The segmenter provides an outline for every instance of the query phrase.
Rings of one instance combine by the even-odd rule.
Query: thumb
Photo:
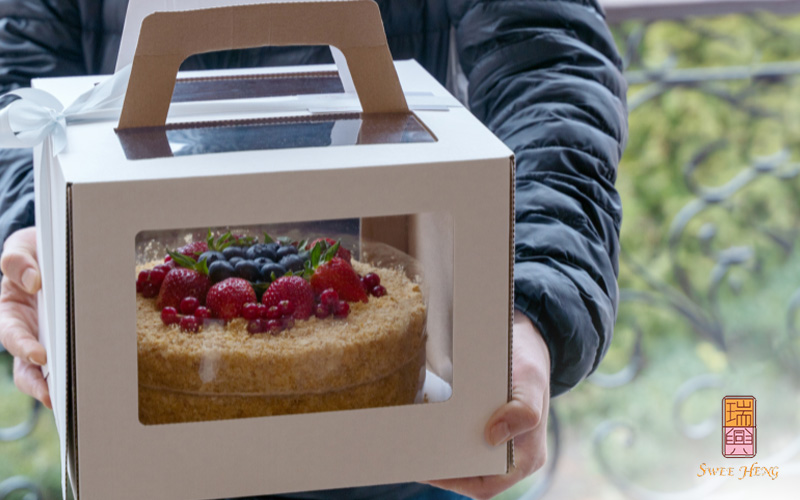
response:
[[[541,422],[549,397],[549,350],[540,333],[524,315],[515,311],[513,333],[512,396],[510,401],[496,410],[487,423],[485,430],[485,439],[494,446],[507,442],[517,436],[535,429]]]
[[[513,399],[495,411],[487,424],[485,431],[485,438],[491,445],[496,446],[504,443],[520,435],[535,429],[542,420],[543,401],[541,393],[536,399],[523,400],[522,395],[514,395]]]
[[[5,242],[0,260],[0,268],[5,278],[23,290],[31,294],[37,293],[41,285],[41,280],[36,255],[36,237],[35,228],[31,227],[17,231],[11,234]]]

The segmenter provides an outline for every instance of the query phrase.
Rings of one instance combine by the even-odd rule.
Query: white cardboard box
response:
[[[426,92],[448,104],[446,111],[417,109],[414,113],[436,142],[351,145],[230,152],[128,160],[112,120],[67,125],[67,150],[53,157],[49,141],[35,152],[37,216],[44,291],[40,294],[40,337],[49,352],[47,370],[65,466],[77,499],[195,499],[228,497],[454,477],[505,473],[513,459],[512,446],[493,448],[484,442],[483,429],[491,414],[509,399],[511,338],[514,163],[511,151],[464,108],[453,104],[445,89],[414,61],[396,62],[397,75],[407,97]],[[428,333],[452,337],[452,398],[440,403],[233,420],[145,426],[138,419],[137,348],[134,272],[136,235],[142,231],[335,219],[387,217],[412,214],[450,214],[448,225],[435,217],[420,216],[409,226],[361,227],[377,238],[400,236],[412,254],[434,271],[431,304],[448,304],[452,310],[429,310],[435,331],[444,325],[453,331]],[[184,106],[192,121],[280,116],[281,98],[248,99],[248,113],[232,102],[224,103],[228,113],[217,113],[209,102]],[[106,77],[38,79],[33,84],[67,103]],[[262,74],[310,71],[305,67],[262,70]],[[224,192],[237,203],[210,203]],[[436,342],[430,342],[429,357],[438,357]],[[441,249],[452,246],[452,255],[441,255]],[[263,210],[263,198],[271,200],[269,211]]]

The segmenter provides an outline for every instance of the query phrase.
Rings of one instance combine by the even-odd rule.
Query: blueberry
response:
[[[246,250],[242,247],[234,246],[229,246],[222,251],[222,253],[229,262],[232,258],[237,257],[244,258]]]
[[[294,246],[289,245],[285,246],[280,246],[277,251],[277,256],[279,259],[289,255],[298,254],[298,249]]]
[[[234,266],[239,262],[245,260],[243,257],[234,257],[228,260],[228,262],[233,266]]]
[[[277,257],[272,247],[267,244],[257,244],[249,248],[246,254],[247,258],[251,260],[254,260],[258,258],[267,258],[274,261]]]
[[[219,260],[209,265],[209,279],[213,284],[235,276],[236,272],[233,265],[229,262],[223,260]]]
[[[235,270],[237,275],[242,278],[248,281],[255,282],[261,279],[262,277],[261,273],[257,265],[253,261],[249,260],[243,260],[238,262],[235,266]]]
[[[271,276],[274,272],[275,277],[278,278],[282,276],[286,273],[286,269],[279,264],[271,263],[266,265],[261,268],[261,272],[265,280],[271,280]]]
[[[198,262],[204,259],[209,266],[215,262],[221,260],[226,260],[225,256],[222,253],[214,251],[207,251],[203,253],[198,257]]]
[[[273,242],[273,243],[264,244],[265,248],[267,248],[269,252],[274,253],[275,253],[277,257],[277,251],[280,246],[279,245],[279,244]],[[273,260],[275,260],[274,257]]]
[[[249,260],[254,260],[259,257],[257,254],[258,248],[261,245],[257,244],[246,249],[245,254],[245,258]]]
[[[256,265],[260,268],[267,264],[273,263],[274,262],[270,259],[265,257],[260,257],[254,260],[254,261]]]
[[[298,256],[304,261],[310,260],[310,252],[308,251],[298,252]]]
[[[284,257],[280,260],[280,265],[288,270],[295,271],[302,271],[304,267],[304,261],[300,256],[291,254]]]

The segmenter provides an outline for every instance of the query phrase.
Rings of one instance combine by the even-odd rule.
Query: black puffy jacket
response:
[[[549,345],[552,361],[551,389],[554,396],[571,388],[598,366],[611,340],[618,298],[617,273],[621,203],[613,184],[627,134],[625,83],[620,72],[620,60],[596,0],[379,0],[391,51],[396,59],[415,58],[443,83],[447,77],[450,46],[454,40],[458,59],[468,81],[468,96],[471,110],[517,154],[515,303],[539,328]],[[0,93],[28,84],[33,77],[112,73],[128,0],[0,0]],[[31,153],[25,150],[0,150],[0,238],[2,242],[14,230],[34,224]],[[330,62],[328,49],[276,48],[196,56],[185,63],[183,69],[277,65]]]

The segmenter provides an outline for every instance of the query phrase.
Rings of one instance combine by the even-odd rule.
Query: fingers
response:
[[[52,405],[48,387],[46,382],[39,367],[26,362],[19,358],[15,358],[14,363],[14,381],[19,390],[35,398],[40,401],[48,408],[52,409]]]
[[[8,352],[16,358],[23,360],[27,363],[39,366],[44,366],[47,360],[46,351],[44,347],[33,335],[26,327],[19,322],[16,323],[5,320],[0,328],[0,341]]]
[[[0,260],[0,267],[5,279],[9,279],[16,285],[30,294],[36,293],[42,285],[36,255],[36,247],[35,228],[27,228],[12,233],[5,242]]]
[[[29,363],[43,366],[47,361],[45,348],[37,341],[37,333],[38,329],[36,311],[36,298],[18,290],[14,284],[4,278],[0,286],[0,342],[14,357],[18,357]]]

